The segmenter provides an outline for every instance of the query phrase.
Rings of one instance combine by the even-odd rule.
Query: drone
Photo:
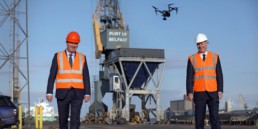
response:
[[[170,16],[170,12],[175,10],[177,15],[178,10],[178,7],[172,7],[173,3],[172,4],[168,4],[168,10],[165,10],[161,11],[157,8],[155,6],[151,6],[155,9],[156,16],[158,11],[160,13],[161,13],[163,17],[163,20],[166,20],[168,16],[169,18]]]

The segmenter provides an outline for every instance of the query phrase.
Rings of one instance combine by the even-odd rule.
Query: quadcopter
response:
[[[173,3],[172,4],[168,4],[168,10],[165,10],[161,11],[157,8],[155,6],[151,6],[155,9],[156,16],[158,11],[160,13],[161,13],[163,17],[163,20],[166,20],[168,16],[169,18],[170,16],[170,12],[175,10],[177,15],[178,10],[178,7],[172,7]]]

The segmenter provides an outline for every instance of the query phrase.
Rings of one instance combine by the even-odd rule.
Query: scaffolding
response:
[[[12,99],[15,104],[26,104],[30,109],[30,98],[29,65],[29,58],[28,35],[28,7],[27,9],[28,4],[27,0],[21,1],[23,0],[1,0],[0,3],[0,70],[1,82],[0,87],[1,85],[1,92],[3,92],[7,95],[11,96]],[[30,128],[30,114],[28,117],[28,128]],[[23,100],[21,97],[22,93],[27,94],[27,96],[22,96]]]

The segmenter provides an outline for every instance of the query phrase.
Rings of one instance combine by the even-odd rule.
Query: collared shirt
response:
[[[207,51],[203,53],[199,53],[199,54],[201,58],[202,59],[203,59],[203,55],[204,53],[206,58],[208,53]]]
[[[75,53],[72,53],[68,52],[66,49],[67,58],[69,61],[70,54],[72,54],[72,61],[74,62]]]

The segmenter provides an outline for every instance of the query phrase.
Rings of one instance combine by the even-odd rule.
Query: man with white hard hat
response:
[[[206,35],[200,32],[196,37],[196,43],[198,52],[194,54],[189,56],[187,68],[186,87],[187,95],[189,100],[191,101],[193,100],[195,104],[195,117],[196,129],[204,129],[204,121],[206,114],[206,106],[208,104],[211,127],[213,129],[221,129],[220,124],[218,112],[219,108],[219,101],[223,96],[223,76],[219,56],[218,54],[208,51],[207,50],[208,43],[208,39]]]

